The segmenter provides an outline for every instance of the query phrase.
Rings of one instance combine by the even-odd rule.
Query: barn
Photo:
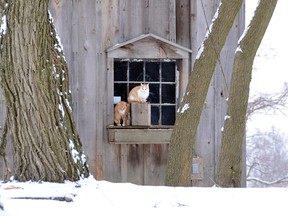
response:
[[[129,182],[142,185],[164,185],[169,140],[175,119],[176,111],[187,84],[197,53],[220,1],[216,0],[74,0],[53,0],[50,4],[50,10],[54,18],[55,25],[61,40],[70,72],[70,81],[73,98],[73,106],[76,123],[88,161],[91,172],[97,180],[107,180],[113,182]],[[215,164],[217,160],[221,139],[221,129],[223,125],[226,108],[225,94],[231,77],[234,51],[245,24],[243,6],[232,28],[225,46],[221,54],[221,64],[218,65],[209,89],[197,134],[197,144],[191,169],[191,185],[196,186],[210,186],[214,184]],[[149,125],[114,126],[114,102],[118,99],[125,101],[131,88],[142,83],[149,83],[150,88],[149,103]]]

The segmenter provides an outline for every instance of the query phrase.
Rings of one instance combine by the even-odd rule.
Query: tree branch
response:
[[[258,178],[252,177],[245,179],[248,181],[253,181],[263,184],[267,186],[270,186],[281,183],[288,183],[288,176],[286,176],[277,180],[271,181],[266,181]]]
[[[259,111],[268,110],[281,110],[284,108],[286,108],[288,96],[288,86],[286,83],[283,91],[279,93],[266,95],[264,94],[261,95],[252,99],[248,104],[247,112],[246,114],[246,118],[248,119],[255,113]]]

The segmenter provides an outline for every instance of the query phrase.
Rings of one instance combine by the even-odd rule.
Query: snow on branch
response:
[[[283,177],[279,179],[272,181],[267,181],[254,177],[250,177],[245,180],[249,181],[253,181],[263,184],[267,186],[270,186],[275,185],[281,183],[288,183],[288,176],[284,176],[286,177]]]

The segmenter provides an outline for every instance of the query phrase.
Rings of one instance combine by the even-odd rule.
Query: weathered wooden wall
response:
[[[115,145],[108,142],[107,126],[112,124],[113,111],[106,109],[112,98],[108,98],[109,90],[108,86],[114,80],[108,80],[110,71],[107,71],[107,49],[114,45],[131,39],[145,33],[151,33],[193,50],[191,61],[191,69],[198,49],[206,33],[207,27],[206,19],[209,26],[220,0],[203,0],[206,18],[203,11],[201,0],[100,0],[96,1],[86,0],[62,0],[52,7],[52,12],[56,18],[55,22],[63,44],[71,75],[71,80],[74,103],[74,112],[78,128],[88,157],[91,171],[97,179],[104,179],[117,182],[125,181],[141,184],[164,184],[168,144],[133,145],[129,144]],[[223,81],[224,76],[228,86],[229,86],[233,60],[231,59],[239,37],[244,27],[244,10],[242,10],[230,34],[221,56],[221,65],[225,74],[223,75],[219,66],[211,83],[198,131],[196,154],[203,159],[204,173],[204,179],[193,184],[208,186],[213,185],[214,174],[221,138],[221,128],[223,124],[226,108],[225,95],[227,90]]]
[[[108,132],[107,127],[113,123],[113,110],[109,108],[113,98],[109,97],[113,80],[110,80],[112,71],[107,70],[107,49],[116,44],[129,40],[146,33],[151,33],[192,50],[190,70],[191,70],[198,49],[203,41],[207,28],[202,5],[200,0],[51,0],[50,9],[55,20],[55,24],[63,45],[70,72],[70,79],[74,102],[73,107],[78,129],[89,161],[90,170],[97,179],[103,179],[115,182],[129,182],[150,185],[164,185],[168,144],[112,144],[108,142]],[[224,96],[225,90],[219,65],[210,86],[198,131],[197,147],[195,155],[203,158],[204,178],[192,184],[202,186],[209,186],[213,185],[215,165],[221,140],[221,129],[224,120],[226,105]],[[238,39],[244,27],[244,10],[242,10],[230,34],[221,56],[221,63],[228,86],[232,69],[233,55]],[[220,0],[202,0],[209,26]]]

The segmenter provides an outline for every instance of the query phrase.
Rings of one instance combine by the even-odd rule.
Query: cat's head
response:
[[[149,92],[149,83],[145,84],[141,83],[141,89],[144,90],[148,90]]]

